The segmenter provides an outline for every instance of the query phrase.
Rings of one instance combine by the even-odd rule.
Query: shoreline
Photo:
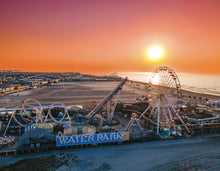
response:
[[[196,92],[192,90],[188,90],[180,88],[182,89],[179,90],[183,93],[182,94],[184,93],[189,94],[193,94],[193,96],[197,96],[199,99],[199,96],[203,96],[204,98],[204,96],[208,98],[208,97],[211,98],[215,98],[213,99],[218,100],[220,99],[220,95],[214,94],[204,93],[200,92]],[[130,81],[137,84],[141,84],[145,86],[150,84],[144,82],[136,81],[128,80]],[[167,87],[170,89],[174,89],[176,88]],[[157,85],[156,85],[156,87],[161,87]],[[154,84],[153,86],[155,86]],[[147,91],[146,89],[145,91]]]
[[[19,96],[7,95],[3,97],[0,97],[0,108],[12,108],[19,104],[22,100],[34,98],[44,105],[49,105],[54,102],[61,101],[67,105],[75,105],[73,104],[84,105],[88,102],[93,101],[99,102],[105,97],[118,85],[119,81],[84,81],[82,82],[62,82],[62,85],[56,87],[54,86],[48,86],[39,88],[32,90],[28,90],[20,92]],[[119,100],[122,102],[126,101],[130,99],[131,101],[141,97],[143,95],[147,97],[148,91],[146,88],[147,83],[136,81],[131,81],[134,83],[132,84],[129,82],[132,80],[128,80],[123,89]],[[220,99],[220,96],[208,94],[209,93],[198,93],[191,91],[181,89],[183,97],[188,99],[189,95],[193,99],[195,95],[198,100],[201,96],[203,100],[208,97],[208,100],[216,101]],[[167,88],[171,90],[174,90],[174,88]],[[159,86],[154,86],[157,87]]]
[[[220,100],[220,93],[219,95],[217,94],[213,94],[206,92],[199,92],[187,89],[181,88],[181,91],[188,94],[191,93],[199,96],[203,96],[206,95],[204,96],[214,97],[215,99],[219,98]],[[64,83],[88,83],[105,82],[119,82],[121,81],[113,80],[93,80],[89,81],[85,80],[87,81],[71,81],[73,82],[66,81],[60,82],[62,87],[63,82]],[[4,96],[0,96],[0,98],[7,96],[9,96],[15,94],[21,93],[32,89],[22,89],[20,90],[16,90],[9,92],[5,93]],[[128,80],[134,83],[139,84],[147,85],[149,84],[144,82],[138,81]],[[33,90],[36,90],[40,88],[44,88],[43,87],[39,87],[39,88]],[[54,87],[52,86],[45,86],[48,87]]]
[[[41,102],[46,104],[47,103],[58,99],[65,102],[72,103],[81,101],[83,103],[85,99],[92,99],[101,100],[107,95],[112,91],[119,82],[118,81],[110,82],[108,80],[108,83],[104,82],[83,82],[85,83],[77,82],[66,82],[63,86],[59,87],[46,87],[39,89],[32,90],[30,94],[27,94],[20,97],[7,97],[14,100],[16,99],[20,100],[25,97],[26,98],[34,97],[34,98],[38,97],[37,99]],[[193,142],[198,141],[198,146],[204,142],[199,140],[204,139],[209,142],[212,137],[220,139],[219,135],[215,135],[208,136],[188,137],[173,139],[168,139],[149,141],[145,141],[140,143],[136,142],[132,142],[127,144],[118,145],[100,146],[93,148],[78,148],[63,150],[58,150],[41,153],[36,153],[21,155],[16,156],[0,157],[2,159],[0,163],[6,163],[10,166],[19,161],[25,159],[30,158],[34,159],[43,156],[50,156],[59,154],[72,153],[77,155],[76,152],[83,153],[83,154],[79,154],[80,158],[84,158],[84,154],[87,152],[96,151],[100,151],[100,148],[111,152],[109,154],[105,154],[105,158],[100,161],[94,161],[99,163],[98,166],[103,164],[99,162],[105,162],[113,156],[118,153],[116,149],[121,149],[123,152],[127,150],[131,159],[132,157],[132,152],[137,152],[137,148],[139,148],[141,143],[148,149],[155,144],[157,144],[157,147],[155,147],[155,151],[150,151],[156,154],[163,146],[163,144],[166,144],[165,148],[174,144],[179,144],[178,146],[189,144],[193,146]],[[121,99],[126,100],[131,98],[136,99],[136,97],[140,97],[142,95],[146,95],[142,92],[145,91],[147,94],[147,90],[140,85],[139,86],[132,84],[134,85],[128,83],[122,90]],[[215,96],[199,93],[195,93],[188,91],[183,90],[184,96],[191,95],[193,99],[193,95],[197,95],[197,100],[200,96],[210,98],[212,99],[219,98],[219,96]],[[116,166],[120,167],[120,165],[113,166],[111,162],[109,164],[114,170]],[[123,160],[127,161],[126,160],[126,156],[122,156]],[[185,146],[186,150],[191,147]],[[181,150],[179,147],[175,150]],[[97,153],[93,155],[98,155],[100,152]],[[140,150],[140,152],[143,156],[147,154],[142,154]],[[96,166],[92,165],[96,170]],[[0,169],[3,165],[0,164]],[[214,145],[209,148],[213,148]],[[148,160],[152,160],[149,157]],[[168,150],[167,153],[170,155]],[[170,141],[163,141],[168,140]]]
[[[220,95],[211,94],[207,93],[203,93],[191,91],[189,90],[181,89],[182,92],[188,94],[192,93],[193,94],[198,97],[196,98],[199,98],[201,96],[205,97],[204,96],[208,98],[209,99],[208,97],[213,98],[216,100],[219,100],[220,99]]]
[[[196,93],[203,93],[211,95],[215,95],[220,96],[220,75],[203,75],[205,74],[200,75],[191,73],[176,73],[179,79],[181,86],[182,89],[192,91]],[[142,82],[147,84],[149,79],[150,73],[152,72],[142,72],[144,73],[138,72],[126,72],[124,73],[119,73],[118,75],[124,78],[127,76],[130,79],[128,80],[133,80],[137,82]]]

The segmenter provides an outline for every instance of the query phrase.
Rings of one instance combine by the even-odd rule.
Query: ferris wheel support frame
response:
[[[157,135],[159,135],[159,130],[160,116],[160,99],[159,97],[159,102],[158,111],[157,124]]]
[[[166,112],[163,101],[161,98],[161,103],[164,113],[165,117],[167,121],[167,123],[169,127],[169,129],[171,129],[170,126],[169,120],[167,115]],[[171,121],[171,118],[170,119]]]
[[[178,117],[181,122],[185,127],[190,134],[190,131],[180,116],[170,101],[167,99],[167,101],[175,112],[175,113]]]
[[[158,99],[158,106],[151,109],[151,114],[150,112],[149,119],[152,115],[152,114],[156,112],[157,114],[157,135],[159,135],[160,126],[160,122],[161,112],[163,111],[167,124],[169,128],[170,131],[171,129],[170,121],[173,121],[173,117],[171,112],[171,108],[173,112],[177,116],[180,121],[189,133],[191,132],[180,116],[173,105],[166,97],[159,94],[158,94],[156,98],[154,98],[152,102],[146,109],[139,117],[140,120],[144,115],[153,105]],[[167,109],[170,117],[168,118],[165,107],[165,102],[167,105]],[[175,121],[172,126],[174,130],[176,130]],[[161,108],[162,106],[162,110]],[[158,110],[155,110],[156,109]]]
[[[165,86],[167,87],[174,88],[176,89],[177,101],[177,105],[178,109],[180,107],[178,102],[181,100],[182,96],[181,90],[181,86],[180,81],[177,75],[172,68],[171,68],[167,66],[160,66],[156,68],[155,68],[151,74],[149,78],[149,82],[148,80],[150,86],[150,88],[153,83],[152,79],[156,76],[156,74],[162,73],[161,74],[163,78],[164,76],[167,80],[167,84]],[[165,85],[161,85],[163,86]]]

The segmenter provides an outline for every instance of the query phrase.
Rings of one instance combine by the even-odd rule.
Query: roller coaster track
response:
[[[214,111],[219,111],[220,113],[220,108],[214,108],[204,105],[197,104],[197,107],[200,107],[208,109]]]
[[[123,85],[126,83],[127,79],[127,76],[119,85],[104,98],[92,111],[88,114],[85,116],[88,117],[90,119],[94,117],[97,113],[110,99],[116,94],[117,94],[118,91],[122,89]]]
[[[142,117],[154,125],[159,125],[160,127],[167,128],[169,127],[169,125],[163,124],[159,124],[157,123],[145,116]],[[126,111],[132,112],[142,115],[142,113],[138,111],[134,110],[123,109]],[[220,128],[220,123],[203,123],[202,125],[215,125],[219,125]],[[187,127],[188,126],[202,126],[200,125],[202,124],[186,124]],[[182,127],[185,126],[185,125],[174,125],[177,127],[178,126]],[[183,130],[185,130],[185,128],[180,128]],[[214,128],[212,127],[206,127],[209,128]],[[190,129],[192,129],[191,127]]]

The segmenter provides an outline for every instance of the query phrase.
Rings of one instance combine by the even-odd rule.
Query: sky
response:
[[[220,0],[214,0],[138,0],[64,0],[0,0],[0,70],[12,70],[48,72],[72,72],[95,73],[128,72],[148,72],[161,65],[166,65],[171,67],[178,72],[220,75]],[[146,54],[146,50],[153,45],[158,45],[164,50],[163,55],[161,60],[155,61],[150,61]]]

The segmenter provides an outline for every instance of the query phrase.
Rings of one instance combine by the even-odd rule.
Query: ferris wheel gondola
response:
[[[167,66],[160,66],[153,70],[154,71],[150,74],[148,82],[149,82],[149,89],[151,93],[151,97],[152,95],[153,97],[153,91],[157,91],[156,92],[154,95],[157,95],[157,93],[169,94],[171,96],[176,97],[176,103],[178,108],[179,101],[181,101],[182,94],[181,91],[181,86],[180,81],[177,75],[172,68],[171,68]]]
[[[160,66],[162,67],[157,67],[151,74],[149,78],[149,91],[150,89],[152,99],[151,100],[152,102],[139,118],[144,117],[145,113],[148,112],[149,114],[147,119],[151,118],[156,122],[157,126],[157,134],[160,135],[160,127],[168,129],[171,133],[173,130],[176,131],[177,127],[174,125],[181,124],[185,127],[188,132],[190,132],[190,131],[184,122],[179,113],[179,108],[178,103],[175,102],[181,101],[180,100],[182,95],[181,94],[181,87],[179,79],[177,75],[174,71],[174,70],[169,67],[165,66]],[[177,108],[176,109],[174,104],[177,104]],[[175,100],[173,99],[178,98]]]

